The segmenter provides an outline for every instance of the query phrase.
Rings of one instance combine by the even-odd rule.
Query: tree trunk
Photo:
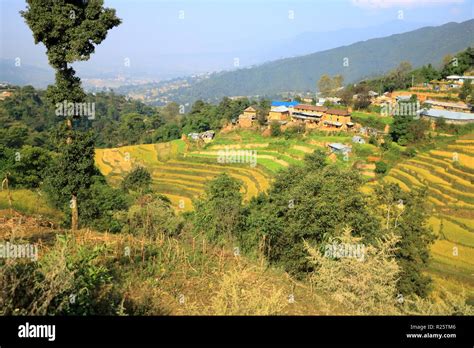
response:
[[[77,231],[78,229],[78,213],[77,200],[77,196],[78,195],[74,194],[72,195],[71,204],[72,213],[71,216],[71,227],[72,231]],[[68,118],[66,121],[67,126],[70,132],[71,130],[72,132],[72,123],[71,119]],[[66,142],[69,146],[72,142],[72,138],[69,133]]]
[[[71,218],[71,227],[72,231],[77,231],[78,229],[78,212],[77,201],[77,197],[76,195],[72,195],[71,204],[72,213]]]

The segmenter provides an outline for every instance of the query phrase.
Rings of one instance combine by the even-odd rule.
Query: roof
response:
[[[284,106],[288,108],[290,107],[294,107],[300,103],[295,101],[288,102],[290,101],[272,101],[271,106],[273,107],[277,107]]]
[[[255,111],[255,113],[258,109],[256,106],[251,106],[247,107],[244,111]]]
[[[318,106],[306,104],[300,104],[294,107],[294,108],[298,110],[307,110],[321,112],[325,112],[329,109],[326,107],[322,106]]]
[[[396,100],[398,101],[402,100],[400,101],[409,101],[411,100],[411,96],[405,95],[398,95],[400,96],[396,96]]]
[[[271,110],[271,112],[279,112],[281,113],[290,111],[288,109],[288,107],[284,106],[279,106],[277,107],[273,107]]]
[[[470,110],[470,107],[463,103],[456,103],[446,102],[431,100],[427,100],[423,103],[427,104],[441,106],[446,107],[459,108],[467,110]]]
[[[337,150],[346,150],[351,148],[343,144],[339,143],[331,143],[329,144],[328,145],[328,146]]]
[[[351,115],[349,111],[348,110],[340,109],[328,109],[326,112],[326,113],[334,115],[343,116],[349,116]]]
[[[419,112],[422,115],[430,117],[440,118],[444,118],[450,120],[466,121],[470,120],[474,121],[474,113],[457,112],[444,110],[432,109],[424,109]]]

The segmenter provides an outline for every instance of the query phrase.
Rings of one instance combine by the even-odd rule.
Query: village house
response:
[[[470,80],[474,82],[474,76],[463,76],[455,75],[451,75],[446,77],[446,80],[457,83],[462,85],[465,81]]]
[[[300,103],[296,101],[272,101],[271,105],[271,109],[282,106],[286,107],[290,110],[293,110],[294,107]]]
[[[193,132],[188,134],[188,138],[194,141],[202,140],[206,143],[208,143],[212,141],[215,135],[215,131],[211,130],[210,130],[200,133]]]
[[[293,111],[291,115],[292,121],[298,123],[303,123],[309,128],[315,128],[320,126],[324,114],[329,108],[322,106],[318,106],[306,104],[300,104],[295,106]]]
[[[12,92],[10,91],[2,91],[0,94],[0,100],[4,100],[4,99],[9,97],[12,96]]]
[[[290,119],[290,114],[289,109],[285,106],[279,106],[277,107],[272,107],[269,113],[268,117],[268,121],[271,122],[287,123]]]
[[[346,130],[353,127],[355,125],[351,121],[351,115],[349,111],[341,109],[333,109],[322,106],[309,105],[305,104],[300,104],[295,107],[293,112],[291,115],[293,122],[304,123],[309,128],[316,128],[338,130]]]
[[[351,114],[348,110],[338,109],[328,109],[323,116],[323,125],[328,128],[337,129],[341,129],[345,130],[346,129],[351,128],[355,125],[351,121]]]
[[[256,106],[250,106],[245,109],[241,115],[239,115],[238,123],[241,128],[251,128],[257,125],[257,113],[260,107]]]

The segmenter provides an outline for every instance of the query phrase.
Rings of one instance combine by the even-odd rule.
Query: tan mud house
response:
[[[238,123],[241,128],[251,128],[257,125],[257,113],[260,108],[257,106],[250,106],[245,109],[241,115],[239,115]]]
[[[351,115],[349,111],[342,109],[333,109],[322,106],[309,105],[305,104],[301,104],[294,107],[294,110],[291,116],[294,122],[303,123],[310,128],[316,128],[336,130],[347,130],[355,125],[351,122]]]
[[[289,109],[285,106],[278,106],[276,107],[272,107],[269,113],[268,118],[268,122],[274,122],[285,123],[291,120],[290,115]]]

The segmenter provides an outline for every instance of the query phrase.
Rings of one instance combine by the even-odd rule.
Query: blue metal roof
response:
[[[272,101],[271,106],[276,106],[274,107],[282,106],[289,107],[293,107],[300,104],[299,102],[293,101],[289,102],[283,101]]]
[[[474,113],[468,113],[451,111],[436,109],[425,109],[420,112],[421,115],[438,118],[443,118],[451,120],[466,121],[470,120],[474,121]]]

